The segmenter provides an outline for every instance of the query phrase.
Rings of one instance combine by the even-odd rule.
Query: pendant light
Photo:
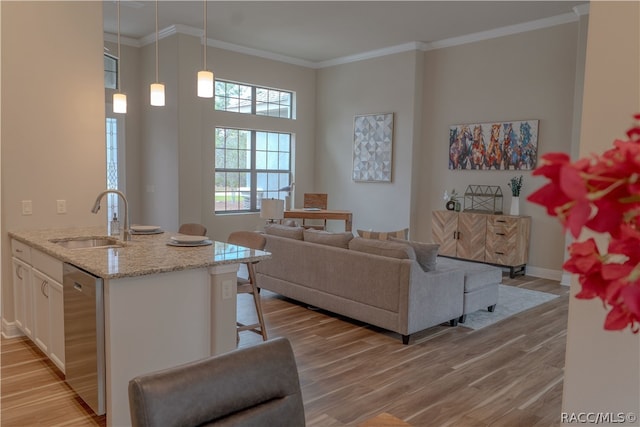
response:
[[[121,56],[120,33],[120,0],[117,0],[117,46],[118,50],[117,75],[117,93],[113,93],[113,112],[116,113],[123,113],[123,114],[127,112],[127,101],[126,94],[121,93]]]
[[[156,78],[155,83],[150,84],[150,104],[153,106],[165,106],[165,89],[164,84],[158,82],[158,73],[158,40],[159,36],[158,29],[158,0],[155,0],[155,27],[156,31],[155,60],[155,68]]]
[[[197,73],[197,96],[204,98],[212,98],[214,91],[214,73],[208,70],[207,69],[207,0],[204,0],[204,29],[203,52],[203,70]]]

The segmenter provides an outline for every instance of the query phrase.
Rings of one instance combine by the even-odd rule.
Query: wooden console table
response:
[[[293,209],[284,212],[284,218],[299,218],[305,220],[305,219],[330,220],[341,220],[345,221],[345,231],[352,231],[352,212],[341,210],[327,210]]]

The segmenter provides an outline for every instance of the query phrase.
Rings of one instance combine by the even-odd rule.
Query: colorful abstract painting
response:
[[[359,115],[354,118],[353,174],[353,181],[376,182],[391,182],[392,176],[392,153],[393,131],[393,113]]]
[[[494,122],[454,125],[449,128],[449,169],[456,170],[530,170],[535,168],[537,160],[538,144],[538,120],[523,120],[521,121]]]

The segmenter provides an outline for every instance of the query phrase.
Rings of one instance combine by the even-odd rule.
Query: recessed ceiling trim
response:
[[[317,68],[317,63],[287,56],[247,47],[218,40],[212,39],[207,39],[207,46],[218,48],[235,52],[259,57],[267,59],[310,68]]]

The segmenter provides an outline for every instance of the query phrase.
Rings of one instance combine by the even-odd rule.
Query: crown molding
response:
[[[494,29],[458,37],[455,37],[429,43],[426,43],[426,50],[431,50],[462,45],[495,38],[522,33],[555,26],[578,21],[578,16],[574,13],[568,13],[551,17],[527,22]]]
[[[287,63],[308,68],[317,68],[317,63],[309,61],[261,50],[221,41],[213,39],[207,39],[207,46],[218,48],[244,54],[260,57],[266,59]]]
[[[313,63],[314,64],[313,68],[325,68],[333,66],[375,58],[408,51],[421,50],[425,50],[425,43],[421,42],[411,42],[403,44],[374,50],[353,55],[342,57],[330,60]]]
[[[120,41],[121,45],[124,45],[139,48],[143,46],[140,43],[139,39],[129,38],[131,37],[125,37],[121,35],[120,37]],[[108,33],[104,33],[104,41],[113,42],[113,43],[117,43],[117,34]]]
[[[330,67],[414,50],[427,51],[456,46],[555,26],[578,21],[580,17],[589,13],[589,3],[584,3],[573,8],[573,12],[537,20],[476,33],[432,42],[425,42],[415,41],[380,49],[318,62],[309,61],[213,39],[206,39],[207,46],[213,47],[304,67],[318,69]],[[158,31],[158,40],[176,34],[182,34],[199,37],[203,44],[203,30],[185,25],[176,24]],[[135,39],[121,36],[121,44],[139,48],[155,42],[157,36],[153,33],[139,39]],[[117,42],[116,35],[105,33],[104,41]]]

